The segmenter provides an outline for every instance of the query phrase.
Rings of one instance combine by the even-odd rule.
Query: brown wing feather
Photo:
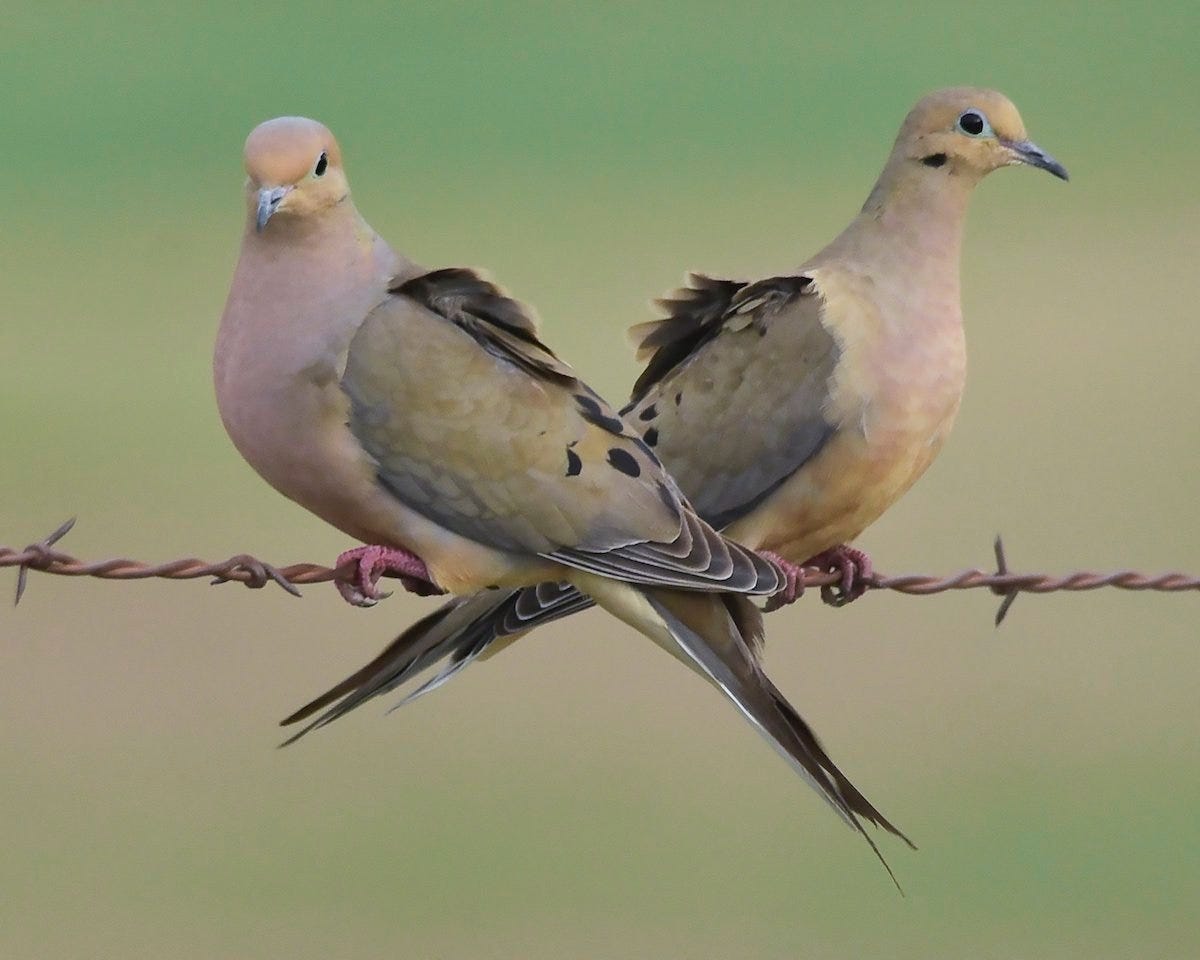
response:
[[[466,268],[446,268],[426,273],[392,287],[389,292],[410,298],[454,323],[467,332],[485,349],[497,356],[515,363],[534,374],[569,383],[576,380],[575,372],[539,340],[536,318],[528,307],[505,295],[502,290],[478,273]]]
[[[667,313],[665,317],[632,326],[629,333],[636,346],[638,361],[646,361],[646,366],[632,388],[632,398],[635,402],[720,331],[734,297],[746,284],[742,282],[712,278],[697,272],[687,277],[688,285],[657,301],[657,305]]]
[[[654,351],[624,415],[663,458],[701,516],[718,529],[754,510],[821,449],[836,429],[825,417],[825,403],[841,350],[822,320],[822,305],[809,276],[776,276],[749,284],[698,278],[699,288],[675,293],[669,318],[636,329],[645,330],[642,353]]]

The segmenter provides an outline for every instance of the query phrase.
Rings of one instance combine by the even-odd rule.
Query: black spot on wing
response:
[[[655,404],[650,404],[641,411],[638,415],[639,419],[643,421],[649,421],[654,419],[658,414],[658,412]]]
[[[575,476],[580,474],[582,467],[581,458],[572,449],[568,448],[566,452],[567,456],[567,463],[566,476]]]
[[[613,448],[608,451],[607,460],[617,470],[633,478],[640,476],[641,468],[636,459],[628,452],[619,448]]]
[[[657,445],[659,437],[659,431],[657,427],[652,427],[646,431],[643,437],[644,441],[649,447],[653,447]]]
[[[620,419],[605,411],[596,397],[585,393],[574,394],[574,399],[581,414],[587,421],[610,433],[618,435],[623,434],[624,424]]]

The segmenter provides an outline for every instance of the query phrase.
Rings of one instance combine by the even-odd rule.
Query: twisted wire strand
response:
[[[111,580],[165,579],[178,580],[210,578],[213,583],[238,582],[256,590],[273,582],[292,595],[301,596],[297,586],[338,580],[349,583],[354,573],[353,561],[335,569],[307,562],[278,567],[243,553],[215,563],[189,557],[152,565],[123,557],[85,562],[54,547],[75,526],[72,518],[41,540],[20,549],[0,545],[0,567],[18,568],[15,602],[19,602],[25,590],[29,571],[65,576],[83,576]],[[1004,598],[995,620],[998,625],[1019,593],[1077,592],[1108,588],[1136,591],[1182,592],[1200,590],[1200,578],[1180,571],[1151,574],[1130,570],[1107,572],[1077,571],[1061,575],[1010,572],[1001,541],[998,537],[994,543],[998,570],[991,572],[971,568],[946,576],[923,574],[886,575],[877,573],[861,580],[868,589],[889,590],[912,596],[926,596],[953,590],[985,588]],[[808,569],[804,571],[804,587],[832,587],[842,579],[839,573]]]

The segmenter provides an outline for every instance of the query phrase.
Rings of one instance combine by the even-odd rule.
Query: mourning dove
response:
[[[423,270],[391,250],[366,224],[352,203],[337,144],[326,127],[305,118],[279,118],[255,128],[245,146],[247,217],[239,257],[216,343],[214,371],[218,407],[233,444],[271,486],[367,546],[358,550],[363,598],[369,599],[381,568],[446,590],[506,595],[527,584],[535,601],[544,582],[568,584],[656,642],[721,690],[851,826],[866,836],[858,817],[893,828],[832,765],[807,727],[761,671],[762,620],[747,595],[772,595],[783,583],[778,567],[720,535],[694,513],[647,443],[540,341],[531,313],[469,269]]]
[[[622,417],[661,458],[701,515],[736,541],[794,564],[864,565],[864,555],[841,546],[859,535],[910,487],[937,455],[955,419],[964,385],[965,359],[959,288],[960,249],[968,201],[979,180],[1000,167],[1026,163],[1067,180],[1064,167],[1029,140],[1014,104],[996,91],[957,87],[933,93],[919,101],[903,122],[890,155],[861,212],[836,239],[791,274],[749,283],[693,277],[693,284],[664,301],[667,317],[632,328],[641,359],[648,361]],[[477,657],[490,655],[532,627],[586,608],[590,601],[566,583],[459,599],[409,629],[373,661],[283,722],[296,722],[329,707],[307,729],[323,725],[444,660],[443,669],[404,701],[437,687]]]

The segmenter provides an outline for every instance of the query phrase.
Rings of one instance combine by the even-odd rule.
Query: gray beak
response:
[[[1032,142],[1027,140],[1004,143],[1006,147],[1010,150],[1018,162],[1030,165],[1044,170],[1065,181],[1069,180],[1068,172],[1063,165]]]
[[[262,188],[258,193],[258,201],[256,219],[256,230],[261,233],[270,219],[274,215],[283,199],[290,192],[291,187]]]

